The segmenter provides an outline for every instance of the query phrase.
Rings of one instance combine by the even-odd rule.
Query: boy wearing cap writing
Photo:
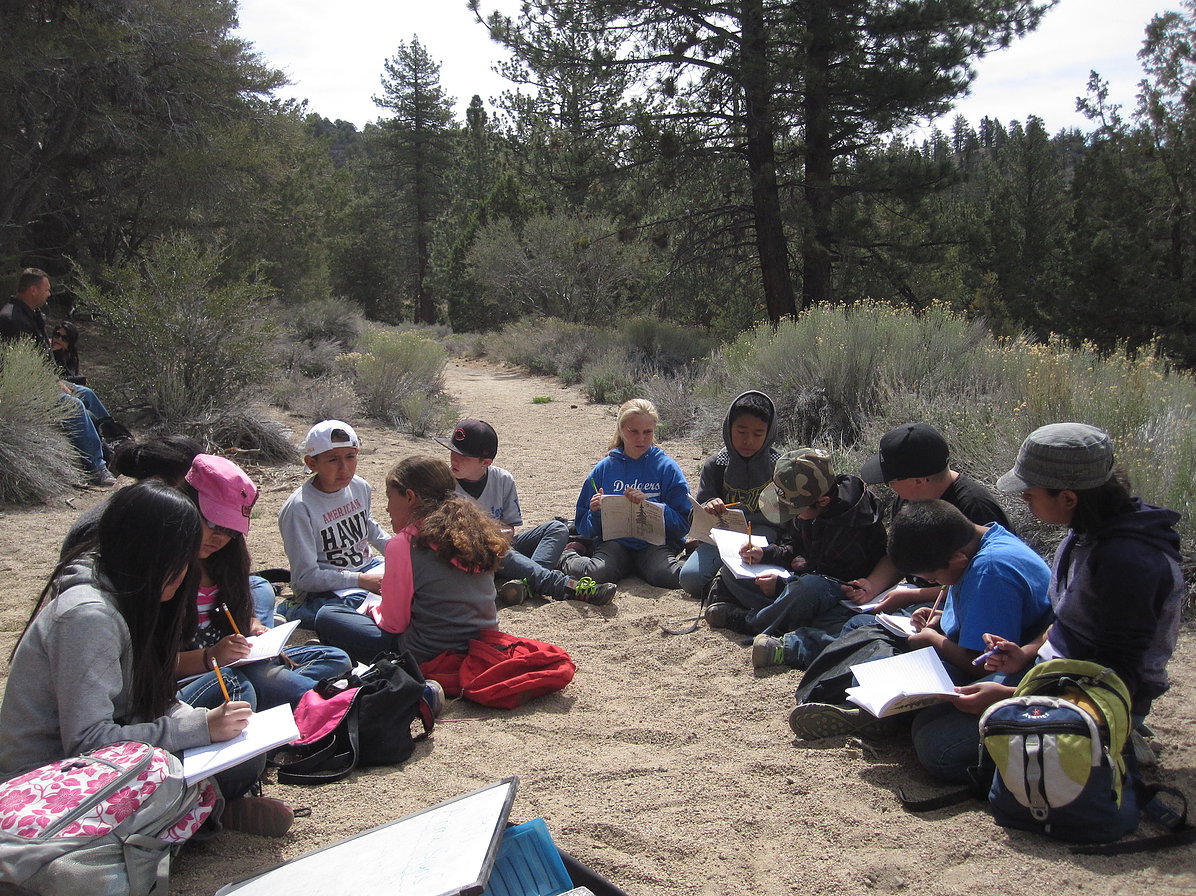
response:
[[[841,605],[840,582],[872,568],[884,551],[885,535],[880,506],[857,476],[834,474],[826,451],[804,448],[783,454],[775,465],[771,488],[761,493],[761,507],[765,515],[782,525],[777,544],[762,547],[745,545],[740,556],[748,563],[766,562],[791,569],[798,575],[787,582],[772,574],[728,584],[744,613],[726,605],[712,604],[707,611],[707,621],[749,633],[762,633],[756,644],[765,639],[780,643],[773,633],[809,628],[837,634],[851,612]],[[753,649],[753,663],[757,666],[776,664],[779,655],[774,649],[767,661]]]
[[[288,498],[279,512],[278,521],[290,567],[294,600],[281,603],[279,608],[289,620],[299,619],[304,628],[314,628],[314,616],[327,603],[358,607],[368,592],[380,595],[384,549],[389,539],[370,512],[372,489],[366,481],[356,475],[360,441],[351,426],[339,420],[326,420],[313,426],[305,437],[304,462],[314,475]]]
[[[893,428],[881,438],[879,451],[861,468],[861,478],[868,484],[887,484],[896,495],[890,518],[894,520],[906,502],[939,499],[958,508],[966,518],[981,526],[994,522],[1010,532],[1014,530],[1000,504],[984,485],[965,474],[951,468],[949,446],[941,432],[927,423],[912,423]],[[866,604],[900,581],[902,576],[886,554],[867,575],[850,581],[843,588],[843,596],[857,604]],[[935,587],[893,591],[875,608],[876,612],[892,612],[903,607],[931,603],[938,591]],[[869,620],[862,616],[860,624]]]
[[[523,523],[514,477],[510,472],[493,464],[498,448],[498,437],[493,427],[485,421],[468,419],[459,423],[448,440],[435,440],[450,451],[449,462],[458,495],[471,499],[500,522],[511,543],[498,574],[497,602],[505,607],[521,603],[529,593],[557,600],[577,599],[577,580],[554,568],[559,560],[569,538],[568,527],[554,519],[519,534],[514,530]],[[608,602],[617,589],[613,583],[594,585]]]

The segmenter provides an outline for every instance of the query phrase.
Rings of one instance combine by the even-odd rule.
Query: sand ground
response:
[[[433,735],[400,767],[366,770],[341,783],[311,789],[267,784],[266,792],[312,811],[279,841],[231,833],[185,850],[174,866],[173,891],[181,896],[204,894],[284,860],[513,774],[521,780],[512,820],[543,817],[557,843],[634,895],[664,896],[743,894],[822,896],[895,892],[998,896],[1065,892],[1175,894],[1196,892],[1196,852],[1190,849],[1119,857],[1073,856],[1063,844],[997,827],[978,803],[916,817],[904,813],[896,798],[898,786],[920,796],[942,792],[915,764],[906,736],[877,741],[838,737],[808,744],[794,741],[785,719],[801,674],[787,668],[754,673],[747,650],[729,636],[704,626],[691,635],[665,636],[660,627],[693,616],[698,604],[679,591],[662,591],[630,579],[610,607],[535,601],[500,611],[502,629],[563,645],[578,663],[577,677],[567,689],[509,712],[450,702]],[[502,439],[497,462],[517,475],[526,524],[571,513],[579,486],[614,432],[612,409],[590,405],[577,390],[482,363],[458,361],[449,365],[447,381],[464,414],[492,421]],[[43,507],[0,512],[0,566],[5,587],[0,609],[0,649],[6,657],[56,557],[60,540],[77,513],[106,494],[85,489]],[[1171,664],[1174,689],[1157,703],[1150,719],[1163,741],[1159,778],[1196,796],[1196,671],[1189,627]],[[250,469],[262,490],[249,543],[257,567],[286,565],[274,517],[285,498],[304,478],[300,466]],[[434,442],[363,425],[365,449],[358,471],[380,490],[386,468],[408,453],[444,453]],[[695,483],[702,458],[716,446],[673,440],[664,445]],[[297,443],[306,421],[291,419]]]

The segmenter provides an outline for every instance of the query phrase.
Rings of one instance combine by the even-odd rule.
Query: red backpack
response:
[[[487,629],[470,641],[467,653],[447,651],[420,665],[425,678],[437,680],[450,698],[462,696],[482,705],[510,709],[536,697],[563,689],[573,678],[576,666],[566,651],[558,646],[501,632],[495,629]]]

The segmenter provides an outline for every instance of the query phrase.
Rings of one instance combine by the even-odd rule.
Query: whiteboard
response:
[[[482,892],[486,884],[518,784],[518,777],[512,777],[291,860],[258,876],[223,887],[215,896],[234,893],[240,896],[276,896],[280,893],[317,893],[323,896],[367,896],[378,892],[406,896],[466,896]]]

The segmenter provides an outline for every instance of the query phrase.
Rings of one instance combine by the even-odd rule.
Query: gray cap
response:
[[[1041,427],[1029,435],[1021,446],[1015,466],[998,480],[997,488],[1006,493],[1017,493],[1036,486],[1051,489],[1083,490],[1097,487],[1109,481],[1113,474],[1113,444],[1107,433],[1093,426],[1080,423],[1057,423]]]

